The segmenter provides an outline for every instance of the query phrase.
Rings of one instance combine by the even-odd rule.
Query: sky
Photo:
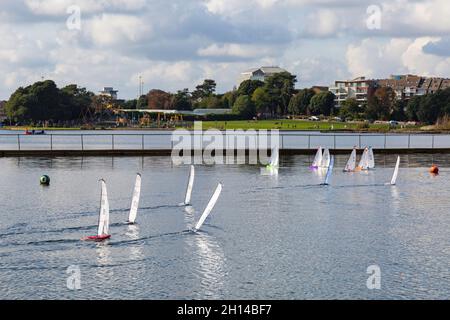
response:
[[[144,90],[160,89],[172,92],[186,88],[193,89],[207,77],[216,80],[218,93],[233,89],[241,72],[254,67],[277,65],[296,75],[298,79],[297,87],[302,88],[317,85],[331,86],[334,81],[364,76],[371,78],[385,78],[391,75],[408,73],[429,76],[450,77],[450,0],[209,0],[0,0],[0,99],[8,99],[15,89],[45,79],[53,79],[60,86],[75,83],[97,93],[107,85],[119,90],[119,98],[128,99],[137,98],[139,91],[139,76],[143,78]]]

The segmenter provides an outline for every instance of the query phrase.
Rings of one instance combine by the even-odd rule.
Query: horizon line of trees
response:
[[[311,89],[295,89],[296,76],[284,71],[269,77],[264,82],[256,80],[247,80],[241,83],[239,87],[222,94],[216,94],[216,82],[208,78],[191,92],[187,89],[180,90],[175,93],[154,89],[139,98],[126,101],[114,101],[106,96],[96,95],[86,89],[72,84],[59,89],[53,80],[40,81],[26,87],[20,87],[11,96],[4,106],[7,117],[14,122],[80,121],[89,113],[98,114],[111,109],[173,109],[177,110],[210,109],[230,109],[242,119],[265,118],[276,118],[288,116],[338,116],[345,120],[381,120],[414,121],[434,125],[439,119],[450,116],[450,88],[422,96],[416,96],[407,101],[397,99],[394,90],[388,87],[378,88],[365,104],[353,99],[347,99],[336,109],[334,94],[328,91],[318,91]]]

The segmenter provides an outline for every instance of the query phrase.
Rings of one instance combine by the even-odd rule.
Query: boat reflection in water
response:
[[[113,268],[109,266],[112,264],[111,256],[111,252],[109,246],[105,243],[98,243],[96,247],[97,259],[96,278],[103,283],[108,283],[110,279],[114,276]]]
[[[226,260],[222,249],[214,237],[204,232],[201,232],[189,237],[188,244],[193,247],[194,257],[194,263],[196,263],[195,270],[195,274],[199,277],[200,291],[197,293],[199,297],[204,297],[208,299],[219,299],[223,296],[221,294],[226,276],[225,265]]]
[[[130,245],[129,250],[129,256],[131,261],[137,261],[141,260],[145,258],[143,252],[143,243],[139,243],[137,242]],[[126,236],[132,240],[136,240],[140,239],[140,230],[138,225],[128,225],[128,230],[127,228]]]

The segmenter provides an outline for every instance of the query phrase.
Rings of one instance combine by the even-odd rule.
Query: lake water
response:
[[[198,166],[193,195],[193,212],[177,205],[183,201],[189,168],[185,166],[173,166],[168,157],[128,158],[0,158],[0,299],[269,299],[448,299],[450,294],[450,179],[450,155],[403,155],[398,185],[394,187],[383,185],[391,178],[396,156],[376,156],[377,169],[367,173],[343,174],[346,157],[338,156],[335,173],[329,187],[318,186],[323,178],[323,173],[309,171],[310,156],[282,157],[278,177],[261,175],[259,166],[241,165]],[[101,244],[80,242],[81,237],[95,234],[98,213],[100,177],[107,179],[111,210],[111,240]],[[193,226],[219,181],[223,182],[224,189],[209,221],[198,234],[183,232]],[[143,181],[141,204],[137,226],[131,227],[121,224],[126,220],[136,172],[141,172]],[[368,277],[367,268],[374,264],[381,268],[381,290],[368,290],[366,283]],[[66,285],[69,265],[80,269],[81,290],[70,291]],[[433,161],[441,166],[441,175],[433,177],[426,172]],[[51,187],[41,187],[38,180],[43,173],[51,177]]]

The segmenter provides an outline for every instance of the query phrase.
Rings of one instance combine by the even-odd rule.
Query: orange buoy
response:
[[[438,166],[437,166],[433,164],[429,171],[431,174],[437,174],[435,175],[439,174],[439,170]]]

